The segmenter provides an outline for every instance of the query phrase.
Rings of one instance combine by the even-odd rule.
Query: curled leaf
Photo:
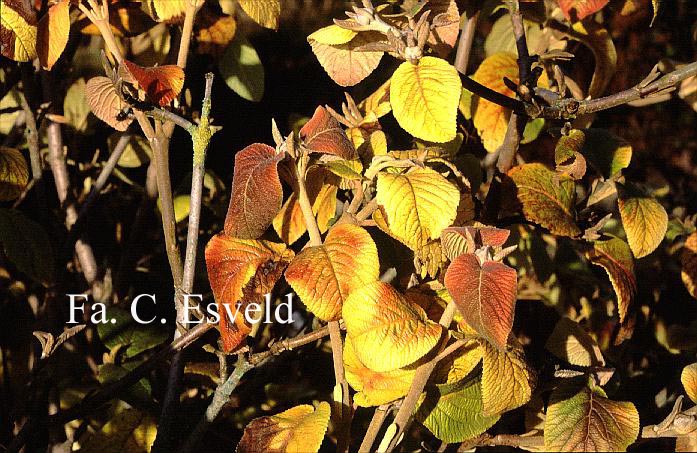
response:
[[[315,111],[312,117],[302,128],[299,134],[305,145],[311,152],[315,152],[331,154],[347,160],[355,159],[357,155],[352,143],[351,142],[337,120],[323,106],[318,106]]]
[[[631,251],[627,243],[618,238],[613,238],[603,241],[597,241],[593,243],[593,249],[588,252],[587,255],[591,262],[604,268],[608,275],[617,296],[617,300],[620,322],[624,322],[629,306],[637,291],[637,285],[636,278],[634,274],[634,262]]]
[[[184,71],[179,66],[173,65],[167,65],[151,67],[143,67],[124,59],[123,63],[132,77],[136,81],[140,88],[144,90],[150,100],[160,106],[164,106],[168,104],[178,96],[184,84]]]
[[[609,2],[609,0],[558,0],[559,5],[566,18],[573,21],[578,21],[582,20],[586,17],[597,12],[606,6]]]
[[[682,267],[681,272],[681,277],[684,284],[690,294],[693,298],[697,298],[697,232],[693,232],[686,240],[681,255],[681,263]]]
[[[697,363],[693,363],[693,364],[686,366],[683,370],[681,374],[681,381],[684,388],[686,392],[689,397],[693,402],[697,403]]]
[[[128,106],[118,95],[115,87],[112,81],[108,77],[100,76],[90,79],[85,86],[85,94],[91,110],[97,117],[118,131],[125,131],[134,119],[127,117],[121,118],[122,113]]]
[[[379,33],[359,33],[350,41],[344,44],[334,45],[323,44],[309,37],[308,41],[321,66],[334,81],[341,86],[352,86],[358,84],[376,69],[383,55],[383,51],[364,51],[359,48],[384,38]]]

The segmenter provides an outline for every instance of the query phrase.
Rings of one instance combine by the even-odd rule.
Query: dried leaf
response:
[[[681,277],[684,284],[691,296],[697,299],[697,232],[693,232],[686,240],[681,253]]]
[[[697,363],[693,363],[693,364],[686,366],[683,370],[681,374],[681,381],[686,393],[693,402],[697,403]]]
[[[120,119],[121,112],[129,106],[118,96],[115,86],[109,77],[98,76],[91,79],[86,83],[85,92],[91,110],[98,118],[105,122],[118,131],[125,131],[133,120],[133,118],[128,118]]]
[[[349,42],[338,45],[327,45],[308,38],[313,52],[321,65],[330,77],[338,84],[345,87],[358,84],[376,69],[384,52],[380,51],[361,51],[357,49],[366,45],[383,39],[382,35],[374,33],[360,33]]]

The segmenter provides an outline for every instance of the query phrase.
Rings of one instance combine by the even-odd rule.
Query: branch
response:
[[[311,332],[288,339],[273,343],[268,350],[251,355],[248,359],[250,364],[257,365],[271,356],[278,355],[285,351],[289,351],[305,345],[319,340],[329,335],[329,329],[327,325]],[[340,325],[340,326],[343,330],[344,326]]]
[[[457,51],[454,66],[461,74],[467,74],[467,70],[468,66],[479,16],[479,11],[476,11],[472,17],[467,17],[462,28],[457,47]]]
[[[315,217],[312,208],[307,192],[305,179],[306,167],[308,158],[305,151],[299,156],[299,160],[296,166],[296,173],[298,200],[306,225],[310,238],[310,246],[318,246],[322,244],[321,234]]]
[[[383,405],[376,408],[365,435],[358,451],[360,453],[369,453],[371,450],[375,440],[390,410],[391,404]]]
[[[348,451],[350,440],[350,423],[352,415],[352,405],[349,390],[349,386],[344,373],[343,346],[339,321],[330,321],[328,324],[332,353],[335,378],[334,397],[334,412],[333,412],[337,434],[337,452],[342,453]]]

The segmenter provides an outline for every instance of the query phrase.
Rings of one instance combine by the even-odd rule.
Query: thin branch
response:
[[[342,453],[348,451],[350,439],[350,422],[352,415],[352,407],[348,383],[346,379],[344,371],[343,350],[343,343],[339,321],[329,321],[328,326],[332,351],[333,363],[335,379],[334,398],[334,416],[337,435],[337,452]]]
[[[370,452],[380,430],[390,410],[391,404],[383,405],[376,408],[374,413],[358,451],[360,453],[368,453]]]
[[[470,17],[467,17],[462,28],[457,47],[457,51],[454,66],[461,74],[467,74],[467,70],[468,66],[477,25],[479,14],[479,10]]]
[[[329,329],[327,325],[311,332],[288,339],[273,343],[269,349],[249,356],[248,360],[251,364],[255,365],[261,362],[271,356],[279,355],[283,352],[292,350],[305,345],[319,340],[329,335]]]
[[[307,193],[305,177],[307,161],[308,159],[304,153],[299,157],[299,161],[295,167],[296,171],[298,200],[306,225],[310,238],[310,246],[318,246],[322,244],[321,234]]]
[[[161,121],[169,121],[181,127],[188,132],[189,132],[195,127],[193,123],[186,119],[168,110],[159,108],[155,108],[144,112],[146,116],[157,119]]]

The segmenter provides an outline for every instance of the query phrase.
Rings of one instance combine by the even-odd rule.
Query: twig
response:
[[[470,17],[467,17],[462,28],[457,47],[457,51],[454,66],[461,74],[467,74],[467,70],[468,66],[477,25],[479,14],[479,10]]]
[[[307,155],[304,153],[299,156],[299,160],[295,167],[296,171],[298,200],[306,225],[310,238],[309,244],[312,246],[318,246],[322,244],[321,234],[315,217],[312,210],[312,206],[307,193],[305,177],[307,163],[308,159]]]
[[[350,423],[352,415],[352,407],[348,383],[346,379],[344,371],[343,350],[343,343],[339,321],[330,321],[328,324],[332,353],[335,379],[334,396],[334,417],[337,434],[337,452],[342,453],[348,451],[350,439]]]
[[[386,418],[392,404],[380,405],[375,410],[358,451],[360,453],[369,453],[380,430],[383,423]]]
[[[445,345],[443,344],[438,354],[434,358],[418,367],[415,373],[411,386],[400,407],[391,425],[393,429],[388,429],[380,445],[387,445],[387,452],[393,451],[399,443],[401,439],[411,423],[413,413],[419,398],[440,358],[439,354],[445,349]],[[446,307],[439,320],[439,324],[447,328],[451,323],[457,308],[454,302],[450,302]]]
[[[212,400],[206,410],[204,415],[184,444],[178,451],[182,453],[193,451],[200,451],[200,442],[209,427],[215,420],[224,406],[229,400],[232,393],[237,387],[245,373],[254,368],[254,365],[248,363],[240,354],[235,368],[227,380],[217,387]]]
[[[535,448],[538,450],[544,446],[544,442],[543,435],[535,431],[521,435],[501,434],[495,436],[485,433],[473,439],[461,443],[457,450],[459,452],[465,452],[481,446],[503,446],[523,448]]]
[[[317,341],[329,335],[329,330],[328,326],[326,326],[294,338],[273,343],[268,350],[251,355],[248,359],[249,363],[256,365],[271,356],[278,355],[285,351],[289,351],[310,343]]]

